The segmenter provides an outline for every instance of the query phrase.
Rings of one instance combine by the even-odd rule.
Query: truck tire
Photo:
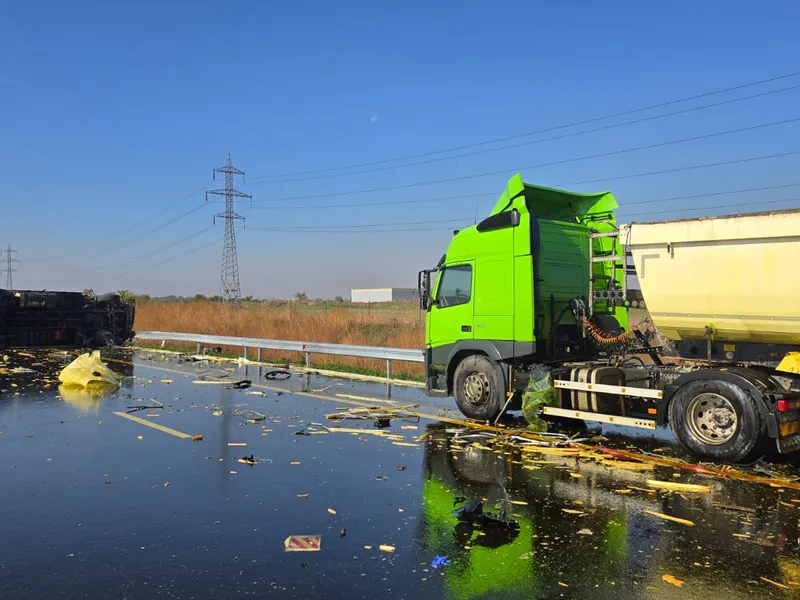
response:
[[[766,434],[766,425],[754,401],[744,389],[730,382],[718,380],[700,380],[690,382],[680,387],[673,396],[669,408],[669,422],[675,438],[686,448],[699,457],[716,461],[741,462],[751,458],[761,450]]]
[[[486,357],[481,355],[472,355],[463,359],[456,368],[453,380],[453,386],[456,403],[461,412],[468,418],[483,421],[491,421],[497,418],[502,410],[505,402],[505,388],[494,363]]]

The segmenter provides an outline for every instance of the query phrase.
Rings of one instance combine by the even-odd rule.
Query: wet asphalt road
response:
[[[800,491],[707,477],[660,466],[649,472],[620,470],[569,457],[499,451],[483,441],[464,443],[450,426],[431,420],[393,422],[389,432],[403,439],[378,436],[371,421],[344,421],[341,426],[366,430],[360,435],[338,432],[297,435],[335,425],[324,414],[365,404],[389,406],[386,386],[297,375],[284,382],[265,381],[257,367],[187,363],[155,354],[120,355],[110,366],[128,377],[120,390],[99,398],[62,393],[49,382],[68,359],[61,353],[23,357],[10,353],[9,366],[26,365],[35,372],[0,374],[0,463],[2,534],[0,549],[0,598],[233,598],[253,596],[283,598],[598,598],[800,598]],[[457,523],[451,512],[456,497],[484,499],[486,511],[506,507],[519,525],[519,531],[485,530]],[[427,399],[419,389],[394,386],[390,395],[397,404],[420,403],[420,412],[436,417],[450,402]],[[647,490],[648,478],[712,486],[711,494],[683,494]],[[284,541],[289,535],[322,535],[320,552],[285,552]],[[270,387],[242,390],[194,381],[221,376]],[[133,406],[155,405],[157,399],[166,408],[138,410],[132,416],[170,429],[166,432],[118,415]],[[632,443],[675,456],[680,452],[662,440],[637,438]],[[692,521],[694,526],[665,520],[645,510]],[[432,569],[435,556],[448,556],[449,564]],[[237,459],[252,454],[258,464],[243,464]],[[256,410],[266,420],[248,422]],[[202,442],[177,436],[202,434]]]

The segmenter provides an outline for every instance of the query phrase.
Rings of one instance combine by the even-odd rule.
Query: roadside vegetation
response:
[[[333,301],[329,302],[309,300],[275,301],[243,301],[239,307],[206,299],[165,301],[152,299],[143,303],[137,303],[135,329],[143,331],[167,331],[273,339],[422,349],[424,345],[424,321],[415,302],[402,302],[367,305]],[[312,355],[312,366],[322,369],[351,371],[366,374],[386,375],[385,361],[348,357]],[[305,357],[296,353],[263,350],[262,360],[280,363],[291,362],[302,364]],[[396,377],[417,378],[422,376],[422,364],[396,362],[393,366]],[[240,357],[243,350],[235,348],[223,348],[222,352]],[[256,349],[250,349],[248,358],[256,359]],[[184,348],[195,348],[192,343]]]

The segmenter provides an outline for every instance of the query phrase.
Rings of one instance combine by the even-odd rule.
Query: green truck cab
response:
[[[468,417],[484,420],[496,418],[513,391],[514,371],[529,364],[588,358],[588,348],[570,303],[579,298],[588,303],[590,272],[597,278],[615,277],[622,284],[624,272],[612,273],[608,263],[589,262],[589,231],[614,231],[616,202],[612,193],[578,194],[524,183],[520,175],[514,175],[489,216],[475,226],[456,232],[437,268],[420,272],[420,298],[426,313],[426,387],[430,395],[454,395],[461,411]],[[611,329],[627,326],[627,310],[617,306],[605,306],[606,326]],[[614,240],[598,238],[594,251],[613,251]]]

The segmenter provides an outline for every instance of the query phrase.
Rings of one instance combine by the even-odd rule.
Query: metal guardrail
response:
[[[193,342],[197,344],[197,352],[200,353],[203,345],[242,347],[246,358],[250,347],[258,350],[257,359],[261,361],[261,350],[277,350],[297,352],[305,355],[306,366],[311,368],[311,354],[320,354],[346,356],[386,360],[388,380],[392,378],[392,361],[424,363],[424,352],[420,350],[367,346],[276,340],[171,332],[149,331],[136,331],[135,338],[144,340]]]

